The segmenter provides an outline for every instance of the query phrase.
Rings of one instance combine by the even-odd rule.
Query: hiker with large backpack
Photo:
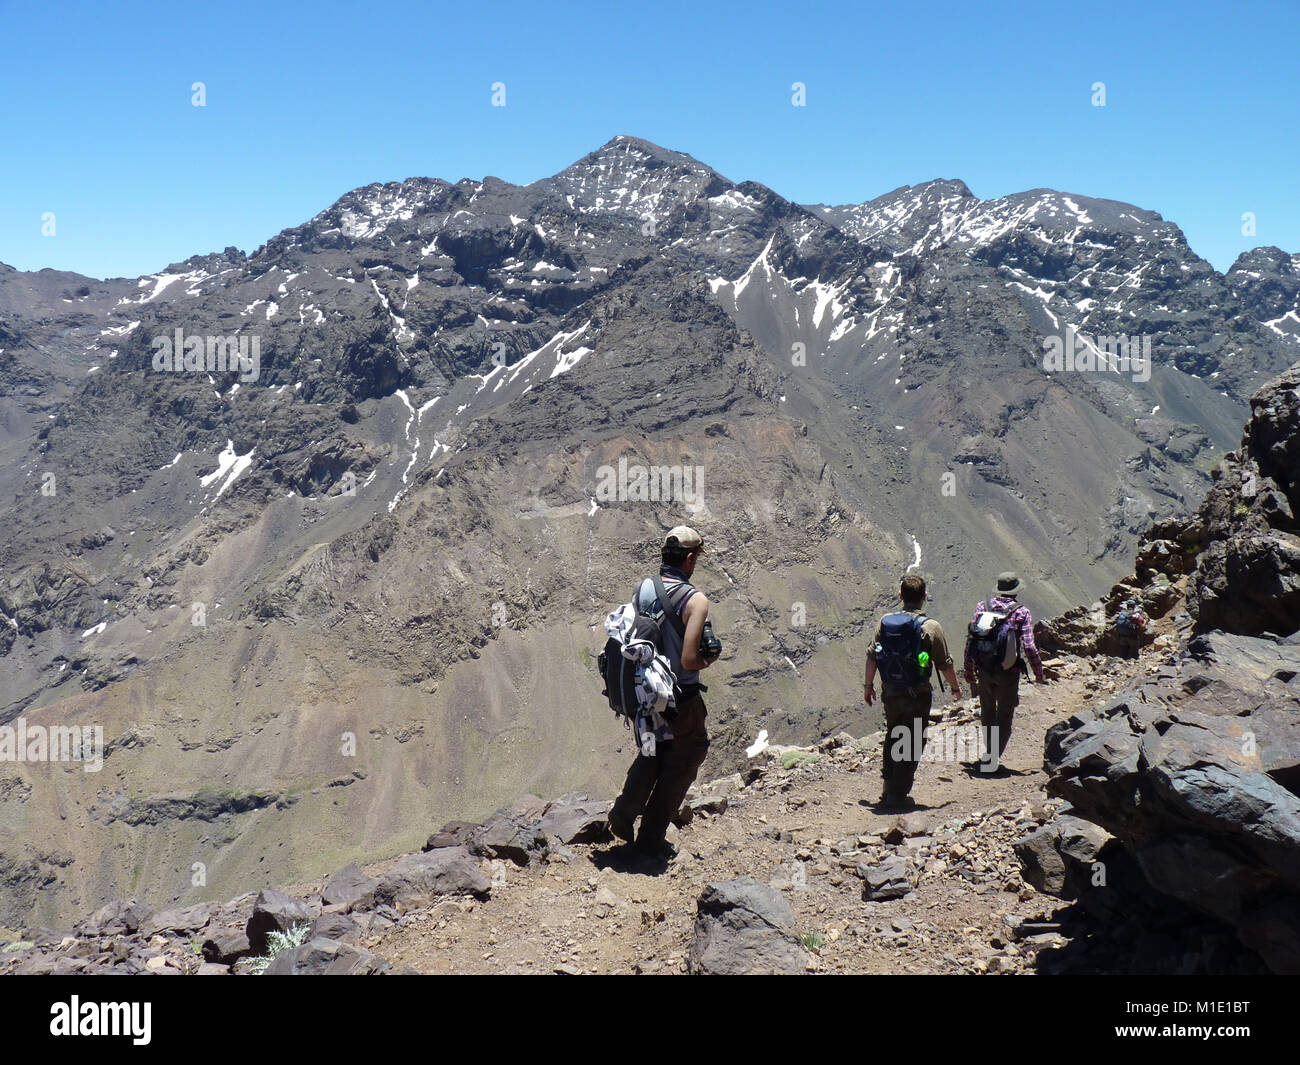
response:
[[[705,545],[696,530],[680,525],[669,532],[662,550],[659,575],[641,581],[631,602],[607,621],[610,640],[603,655],[604,678],[612,707],[632,721],[639,751],[608,817],[611,832],[648,857],[668,860],[676,853],[666,840],[667,825],[680,808],[710,748],[699,673],[717,660],[722,648],[707,621],[709,599],[689,582]],[[638,816],[642,823],[634,836],[634,826]],[[625,662],[633,662],[630,679]]]
[[[1129,598],[1123,602],[1114,620],[1112,630],[1114,637],[1113,642],[1120,657],[1137,659],[1140,651],[1149,622],[1149,618],[1138,601]]]
[[[982,740],[986,754],[979,767],[982,772],[1002,775],[1000,762],[1010,738],[1014,711],[1019,699],[1019,685],[1022,674],[1028,675],[1025,658],[1032,669],[1037,683],[1046,683],[1042,664],[1033,634],[1033,619],[1029,608],[1018,602],[1017,597],[1023,586],[1013,571],[999,574],[994,595],[978,604],[968,630],[963,668],[968,682],[979,694]]]
[[[879,624],[872,645],[868,648],[863,696],[869,706],[874,703],[874,678],[880,674],[882,703],[886,725],[883,762],[884,788],[878,804],[889,807],[907,807],[915,804],[910,795],[929,724],[933,695],[930,679],[935,668],[948,680],[954,702],[963,698],[941,624],[921,612],[926,600],[926,583],[922,577],[910,575],[903,578],[899,587],[903,610],[886,615]]]

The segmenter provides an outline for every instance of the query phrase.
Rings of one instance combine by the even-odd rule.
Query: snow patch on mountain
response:
[[[405,340],[413,339],[415,334],[407,325],[405,319],[394,312],[387,297],[379,288],[377,281],[373,278],[369,278],[371,285],[382,306],[389,316],[396,338],[399,343]]]
[[[213,500],[219,499],[226,489],[244,472],[251,466],[255,448],[251,449],[246,455],[240,456],[236,453],[232,440],[228,439],[227,446],[218,456],[218,466],[215,471],[200,478],[200,485],[205,488],[217,481],[221,481]]]
[[[100,330],[100,336],[124,336],[129,334],[139,327],[140,321],[137,320],[121,326],[110,327]]]

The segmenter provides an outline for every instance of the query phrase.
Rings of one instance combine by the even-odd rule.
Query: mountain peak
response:
[[[1273,275],[1300,275],[1300,255],[1294,256],[1275,246],[1260,246],[1240,254],[1227,271],[1228,275],[1241,272],[1252,272]]]
[[[712,169],[688,154],[665,148],[643,138],[619,134],[579,161],[575,166],[588,161],[599,161],[622,158],[637,159],[647,165],[662,164],[693,172],[715,173]]]
[[[932,198],[936,196],[955,196],[965,199],[977,199],[963,180],[957,179],[947,179],[937,178],[916,185],[902,186],[882,196],[866,202],[875,203],[907,196],[918,198]]]
[[[638,214],[659,213],[668,203],[682,203],[704,194],[714,195],[733,187],[733,183],[687,154],[664,148],[641,138],[619,135],[554,176],[535,183],[532,187],[553,187],[575,207],[584,211],[613,210]]]

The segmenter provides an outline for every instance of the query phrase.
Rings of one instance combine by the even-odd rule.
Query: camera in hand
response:
[[[703,627],[699,649],[699,657],[710,664],[720,656],[722,648],[721,641],[715,634],[711,622],[706,620]]]

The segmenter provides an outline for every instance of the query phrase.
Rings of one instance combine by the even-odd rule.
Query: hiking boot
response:
[[[627,843],[633,843],[635,838],[633,822],[611,809],[608,816],[608,823],[611,833],[617,838]]]
[[[914,807],[916,802],[908,795],[895,792],[886,787],[877,805],[892,809],[902,809]]]
[[[676,857],[678,852],[676,848],[665,840],[661,840],[657,842],[649,842],[642,840],[637,840],[635,847],[639,855],[658,861],[670,862]]]

